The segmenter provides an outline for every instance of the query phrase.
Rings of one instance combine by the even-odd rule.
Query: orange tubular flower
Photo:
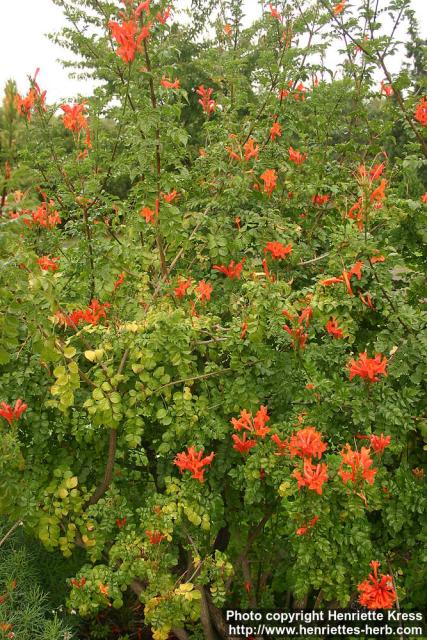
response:
[[[301,154],[301,152],[297,151],[290,146],[288,152],[289,150],[289,160],[294,163],[298,165],[302,164],[306,159],[307,158],[307,154]]]
[[[256,440],[247,440],[247,433],[246,430],[243,434],[242,440],[235,434],[231,435],[234,442],[233,449],[244,455],[248,453],[249,450],[257,444]]]
[[[235,430],[239,431],[243,430],[248,431],[258,437],[264,438],[265,436],[270,430],[266,425],[270,418],[268,414],[267,407],[261,405],[254,417],[247,410],[243,409],[240,413],[240,418],[232,418],[230,421]]]
[[[278,98],[281,101],[289,96],[289,91],[285,89],[282,89],[279,91]]]
[[[102,318],[106,320],[106,309],[110,307],[110,303],[100,303],[97,299],[93,299],[87,309],[83,310],[75,310],[67,315],[64,314],[58,311],[55,315],[59,322],[61,324],[65,327],[70,327],[76,329],[80,323],[85,323],[97,326]]]
[[[126,274],[124,273],[120,273],[118,278],[114,283],[114,291],[116,291],[123,283],[126,277]]]
[[[359,599],[359,603],[369,609],[391,609],[396,601],[397,597],[392,577],[389,575],[378,575],[378,571],[380,564],[378,561],[371,561],[370,565],[373,569],[373,573],[369,575],[368,579],[359,584],[357,588],[360,594]]]
[[[241,326],[241,328],[240,339],[244,339],[247,333],[248,328],[248,324],[247,322],[243,322]]]
[[[198,453],[193,446],[187,447],[187,452],[178,453],[173,463],[180,469],[181,474],[185,469],[191,472],[191,477],[198,480],[202,483],[204,480],[204,474],[205,470],[204,467],[211,464],[215,455],[213,452],[208,456],[202,458],[203,452],[201,449]]]
[[[427,204],[427,190],[421,197],[422,202],[425,204]]]
[[[165,202],[170,203],[172,203],[178,196],[179,195],[177,191],[175,190],[174,190],[169,193],[163,193],[161,194]]]
[[[260,437],[264,438],[266,434],[271,430],[264,425],[270,420],[270,416],[269,416],[267,411],[267,407],[261,405],[253,420],[254,430],[255,428],[255,434]]]
[[[140,211],[139,215],[145,218],[146,223],[149,223],[154,224],[156,215],[156,212],[150,209],[150,208],[146,206]]]
[[[304,525],[296,531],[296,535],[305,535],[308,531],[310,529],[315,525],[319,518],[316,514],[310,522]]]
[[[281,21],[281,15],[277,9],[277,8],[272,5],[272,3],[269,3],[269,8],[271,16],[272,17],[280,21]]]
[[[414,116],[417,121],[423,126],[427,126],[427,100],[424,96],[419,103],[417,105]]]
[[[303,458],[308,458],[317,457],[319,460],[328,446],[322,442],[322,435],[313,427],[307,427],[300,430],[291,436],[289,443],[289,450],[292,457],[297,456]]]
[[[286,323],[282,328],[292,337],[291,347],[296,349],[298,345],[300,349],[304,349],[306,342],[308,338],[308,334],[304,332],[302,327],[293,328],[289,327]]]
[[[301,325],[305,322],[306,328],[310,326],[311,319],[313,315],[313,311],[311,307],[307,305],[301,312],[298,318],[298,324]]]
[[[264,251],[265,255],[268,251],[273,259],[283,259],[292,252],[292,244],[285,245],[278,241],[271,241],[266,244]]]
[[[323,463],[321,464],[313,465],[310,460],[304,458],[303,474],[296,468],[292,474],[292,476],[296,478],[298,483],[298,488],[300,489],[305,486],[309,489],[314,491],[320,495],[322,495],[323,489],[323,484],[328,480],[327,469],[327,465]]]
[[[32,80],[32,86],[25,98],[24,98],[18,93],[16,96],[16,100],[15,104],[18,114],[26,117],[28,122],[30,122],[32,109],[33,109],[37,102],[40,108],[46,110],[45,105],[46,91],[42,92],[36,80],[40,70],[38,67]]]
[[[379,375],[387,376],[386,368],[388,363],[387,358],[382,356],[381,354],[376,354],[374,358],[367,358],[367,352],[359,354],[359,360],[352,359],[349,364],[349,376],[350,380],[357,376],[372,383],[379,381]]]
[[[164,75],[161,80],[160,84],[167,89],[180,89],[180,81],[177,79],[173,81],[168,80]]]
[[[264,192],[270,197],[277,183],[278,175],[274,169],[268,169],[259,177],[264,183]]]
[[[190,287],[192,283],[192,279],[185,279],[179,278],[178,285],[174,290],[174,295],[179,299],[184,297],[188,288]]]
[[[344,269],[341,276],[337,277],[328,278],[321,281],[322,286],[329,286],[333,284],[342,282],[344,283],[349,294],[351,296],[353,295],[353,291],[351,287],[351,278],[354,274],[360,282],[362,274],[363,261],[357,261],[351,268],[348,272]]]
[[[313,204],[320,206],[324,204],[330,200],[330,199],[329,195],[321,195],[317,194],[313,196],[312,199]]]
[[[382,432],[380,436],[373,434],[370,437],[370,443],[373,450],[377,455],[381,455],[384,451],[386,447],[388,447],[391,441],[391,436],[385,436]]]
[[[160,11],[156,13],[156,18],[160,24],[164,25],[170,16],[171,9],[170,5],[169,7],[167,7],[163,14]]]
[[[121,24],[115,21],[111,21],[107,24],[112,33],[113,38],[119,46],[116,51],[116,55],[122,59],[127,64],[131,63],[135,58],[136,52],[140,50],[142,41],[146,39],[150,33],[151,23],[148,23],[142,27],[140,32],[138,34],[138,25],[136,11],[135,14],[131,19],[125,21]]]
[[[283,456],[289,452],[289,442],[287,439],[283,440],[281,440],[279,436],[275,434],[271,436],[271,440],[275,443],[279,451],[275,452],[275,455],[279,456]]]
[[[272,126],[270,130],[270,137],[272,141],[274,141],[276,137],[280,137],[282,136],[282,132],[280,123],[277,121],[275,121]]]
[[[266,277],[272,282],[276,281],[275,280],[275,276],[269,272],[267,261],[268,260],[264,259],[262,261],[263,270]]]
[[[338,324],[335,318],[330,318],[325,327],[329,335],[332,335],[335,339],[339,339],[343,338],[343,331],[342,329],[338,327]]]
[[[206,88],[201,84],[195,92],[202,97],[198,101],[202,108],[208,116],[215,110],[216,106],[216,102],[212,98],[213,88]]]
[[[258,159],[259,149],[259,145],[255,145],[255,141],[253,138],[249,138],[249,139],[244,146],[245,157],[245,161],[249,161],[251,158]]]
[[[70,581],[73,586],[78,589],[83,588],[86,583],[86,579],[87,578],[83,577],[79,580],[78,580],[74,578]]]
[[[148,538],[149,538],[150,544],[155,545],[157,545],[161,543],[166,537],[165,535],[158,531],[154,531],[146,530],[145,532]]]
[[[228,268],[224,265],[213,265],[213,269],[218,271],[222,273],[230,279],[232,280],[235,278],[240,279],[242,270],[245,261],[245,257],[241,262],[237,263],[233,260],[229,263]]]
[[[23,221],[28,227],[37,226],[50,229],[61,223],[61,219],[59,215],[58,211],[54,210],[54,201],[50,199],[49,203],[43,202],[36,210],[32,211],[27,210],[23,211]]]
[[[27,409],[27,405],[21,399],[17,399],[13,407],[3,401],[0,405],[0,415],[8,422],[10,426],[16,421],[18,421],[21,416]]]
[[[378,164],[374,165],[370,171],[370,175],[371,181],[377,180],[382,174],[385,168],[385,163],[380,163],[382,164]]]
[[[370,468],[374,462],[370,457],[370,453],[368,448],[364,447],[361,448],[360,452],[352,450],[350,445],[346,443],[346,448],[341,451],[342,462],[339,471],[340,476],[345,484],[350,481],[355,484],[360,480],[364,480],[373,485],[377,470]],[[352,471],[346,471],[343,469],[343,465],[348,465]]]
[[[101,583],[99,585],[99,590],[101,594],[107,598],[109,597],[109,589],[108,585],[105,585]]]
[[[125,517],[121,519],[117,518],[116,520],[116,524],[119,529],[123,528],[126,524],[127,518]]]
[[[346,4],[346,0],[342,0],[342,1],[335,5],[334,9],[333,10],[333,14],[336,16],[343,12],[344,9]]]
[[[251,414],[247,410],[243,409],[240,413],[240,418],[236,418],[232,417],[230,421],[234,428],[238,431],[245,429],[249,431],[253,431],[253,423]]]
[[[373,264],[379,262],[384,262],[385,260],[385,256],[383,255],[375,255],[370,258],[370,262]]]
[[[56,257],[50,258],[47,256],[41,256],[37,261],[40,266],[42,270],[54,272],[58,270],[60,266],[56,263],[60,260],[60,256]]]
[[[242,162],[242,157],[229,146],[226,146],[225,148],[229,155],[230,160],[231,159],[234,159],[240,162],[241,160]]]
[[[61,109],[64,111],[63,122],[65,128],[78,135],[82,130],[86,131],[85,143],[88,148],[92,148],[88,121],[84,114],[85,108],[85,102],[71,106],[69,105],[61,105]]]
[[[34,89],[30,89],[26,97],[23,97],[19,94],[16,95],[16,109],[19,115],[26,116],[28,123],[31,119],[31,111],[35,104],[36,98],[36,94]]]
[[[198,292],[198,296],[201,301],[206,300],[210,300],[212,291],[213,291],[213,286],[208,283],[205,282],[205,280],[200,280],[196,289],[197,294]]]
[[[383,81],[382,80],[380,85],[381,93],[383,93],[387,96],[385,97],[391,97],[393,94],[393,89],[391,85],[383,83],[385,82]]]
[[[385,193],[385,189],[387,185],[387,180],[383,179],[382,178],[380,185],[371,193],[370,197],[370,201],[373,202],[380,202],[380,203],[384,200],[386,196]]]
[[[348,213],[348,217],[357,222],[357,227],[359,231],[363,231],[363,218],[364,214],[363,203],[363,198],[359,198],[359,200],[350,208]]]
[[[144,0],[144,1],[140,3],[135,11],[135,17],[139,18],[142,12],[145,11],[148,16],[150,12],[150,6],[151,0]],[[124,3],[126,4],[130,1],[128,0],[124,0]]]

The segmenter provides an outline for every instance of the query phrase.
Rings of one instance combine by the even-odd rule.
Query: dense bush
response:
[[[323,0],[273,4],[250,27],[242,27],[241,1],[194,3],[192,23],[184,27],[165,3],[94,0],[57,0],[70,24],[56,39],[80,57],[79,69],[99,81],[91,97],[53,106],[43,91],[43,70],[32,78],[26,97],[9,84],[2,112],[1,155],[3,164],[0,248],[0,402],[0,511],[24,522],[26,533],[37,537],[49,551],[69,557],[82,548],[86,555],[75,575],[63,575],[70,590],[66,605],[87,620],[107,620],[91,634],[152,632],[154,639],[225,636],[222,607],[378,606],[375,577],[366,583],[372,561],[381,562],[380,573],[387,576],[388,605],[412,609],[425,607],[425,483],[422,455],[427,436],[423,382],[426,368],[425,298],[426,114],[422,72],[425,51],[407,0],[378,3],[362,0],[352,7]],[[418,45],[397,74],[389,72],[389,60],[397,51],[396,29],[407,22]],[[209,33],[202,39],[196,28],[207,14],[213,18]]]

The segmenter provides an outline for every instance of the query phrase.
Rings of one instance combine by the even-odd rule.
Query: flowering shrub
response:
[[[422,546],[426,496],[422,454],[427,438],[425,399],[421,384],[426,369],[425,286],[422,241],[425,236],[425,81],[407,69],[392,75],[387,65],[396,45],[373,16],[372,2],[304,2],[271,4],[252,27],[243,27],[241,2],[232,0],[218,17],[212,2],[196,3],[192,25],[180,24],[177,6],[163,2],[57,0],[72,20],[60,40],[82,58],[78,64],[100,82],[92,97],[54,106],[32,78],[27,98],[6,95],[1,118],[13,133],[1,147],[0,280],[0,512],[23,520],[26,530],[50,551],[82,559],[75,575],[63,576],[70,591],[66,606],[86,620],[127,621],[132,638],[150,629],[155,639],[224,636],[223,607],[343,606],[388,607],[425,607],[425,567]],[[338,44],[345,51],[341,74],[331,79],[318,54]],[[405,0],[382,4],[398,24],[402,16],[416,29]],[[206,12],[217,18],[205,43],[194,37]]]

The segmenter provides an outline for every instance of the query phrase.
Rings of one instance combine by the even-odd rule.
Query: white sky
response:
[[[32,74],[38,66],[41,70],[38,80],[42,89],[47,89],[47,100],[51,102],[69,98],[78,93],[88,94],[91,88],[88,83],[70,79],[57,60],[61,57],[67,57],[67,52],[52,44],[44,34],[57,31],[65,24],[61,9],[48,0],[0,0],[1,35],[0,40],[0,90],[1,94],[7,78],[15,79],[21,92],[26,92],[28,86],[27,75]],[[412,5],[416,12],[423,36],[426,32],[427,16],[427,0],[412,0]],[[258,16],[260,11],[259,3],[255,0],[245,0],[248,19]]]

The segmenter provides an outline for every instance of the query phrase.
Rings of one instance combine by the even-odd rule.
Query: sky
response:
[[[90,94],[91,85],[87,82],[70,79],[57,59],[69,55],[46,38],[46,33],[58,31],[66,24],[60,8],[53,4],[51,0],[16,0],[12,1],[0,0],[1,5],[2,32],[0,40],[0,90],[1,94],[6,80],[12,78],[16,80],[19,92],[26,92],[28,88],[28,75],[33,75],[38,66],[41,70],[38,79],[41,87],[47,90],[47,98],[49,102],[61,101],[77,94]],[[424,38],[427,30],[427,0],[412,0],[412,5],[416,13]],[[260,9],[258,0],[245,0],[247,18],[248,22],[259,15]]]

